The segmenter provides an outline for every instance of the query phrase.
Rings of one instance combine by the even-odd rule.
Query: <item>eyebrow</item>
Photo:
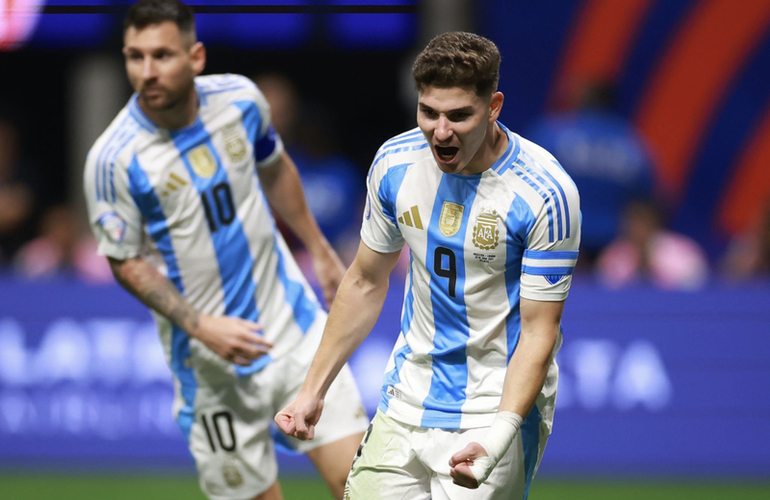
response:
[[[459,108],[453,109],[443,112],[447,115],[460,112],[471,113],[473,112],[473,106],[466,106]],[[425,104],[420,102],[418,105],[422,111],[430,111],[437,112],[433,108]]]

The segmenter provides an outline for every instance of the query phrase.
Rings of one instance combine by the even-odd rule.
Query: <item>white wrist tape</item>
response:
[[[491,472],[508,449],[518,433],[523,422],[523,418],[518,414],[511,412],[499,412],[496,416],[488,432],[485,436],[479,443],[487,453],[489,457],[481,457],[474,459],[474,464],[469,468],[480,485],[489,477]]]

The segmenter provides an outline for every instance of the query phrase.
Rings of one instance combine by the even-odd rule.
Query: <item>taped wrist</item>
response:
[[[487,453],[488,457],[481,457],[474,460],[474,465],[469,468],[479,484],[483,483],[489,476],[492,470],[509,448],[518,433],[523,422],[523,418],[518,414],[511,412],[499,412],[496,416],[488,432],[485,436],[479,443]]]

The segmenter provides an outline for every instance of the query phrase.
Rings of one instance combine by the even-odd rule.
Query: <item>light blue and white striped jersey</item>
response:
[[[210,75],[194,79],[200,103],[198,117],[191,126],[174,131],[156,127],[139,109],[136,93],[92,148],[87,158],[84,181],[90,220],[101,254],[119,259],[143,256],[169,278],[196,309],[208,314],[235,316],[258,322],[264,327],[263,336],[274,344],[269,356],[262,357],[246,368],[229,364],[165,319],[156,314],[166,355],[187,403],[193,398],[196,383],[213,383],[254,372],[292,350],[310,328],[323,328],[326,315],[295,262],[274,223],[256,174],[256,168],[272,163],[283,152],[283,144],[271,125],[269,107],[264,97],[249,79],[236,75]]]
[[[383,254],[400,250],[406,242],[411,250],[401,321],[401,330],[386,370],[379,410],[406,424],[426,427],[469,428],[490,425],[499,406],[507,364],[516,348],[521,328],[519,309],[520,297],[541,301],[561,301],[567,297],[580,241],[579,197],[575,185],[556,160],[545,150],[499,124],[508,137],[508,149],[493,166],[479,175],[454,175],[441,172],[421,131],[416,128],[386,141],[378,151],[368,175],[368,196],[361,233],[362,241],[370,248]]]

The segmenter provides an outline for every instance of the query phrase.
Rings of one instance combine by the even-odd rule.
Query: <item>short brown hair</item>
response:
[[[479,96],[487,97],[497,90],[501,57],[497,46],[490,40],[475,34],[466,32],[450,32],[434,37],[418,56],[411,71],[419,92],[426,86],[445,87],[473,87]]]
[[[195,22],[193,9],[187,5],[177,0],[141,0],[130,7],[124,20],[124,34],[131,26],[140,31],[148,26],[170,21],[176,24],[181,33],[191,33],[195,36]]]

